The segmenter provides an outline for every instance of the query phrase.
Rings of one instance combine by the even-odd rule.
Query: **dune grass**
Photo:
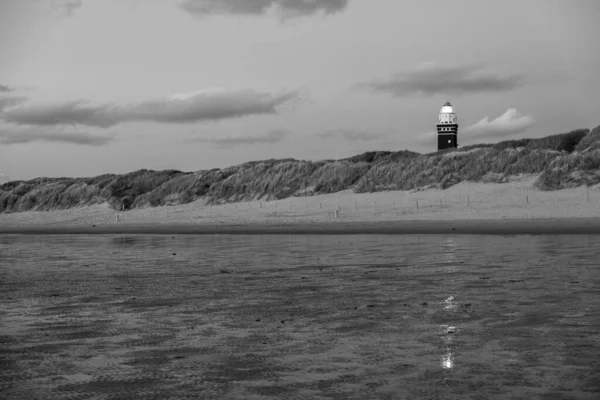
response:
[[[266,201],[298,196],[307,196],[332,193],[350,189],[356,192],[367,192],[429,188],[445,189],[463,181],[480,182],[505,182],[512,176],[526,174],[539,174],[535,186],[541,190],[554,190],[600,183],[600,126],[592,130],[582,129],[542,138],[512,140],[491,144],[480,144],[422,154],[405,150],[396,152],[386,151],[368,152],[341,160],[307,161],[291,159],[254,161],[227,168],[193,172],[141,170],[121,175],[107,174],[90,178],[38,178],[27,181],[13,181],[0,185],[0,212],[43,211],[106,203],[115,209],[124,210],[190,203],[200,199],[210,204],[217,204],[261,199]]]

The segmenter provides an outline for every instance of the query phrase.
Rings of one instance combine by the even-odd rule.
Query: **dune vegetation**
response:
[[[350,189],[357,193],[393,190],[409,190],[431,188],[445,189],[462,181],[481,182],[505,182],[512,176],[524,174],[538,174],[535,186],[540,190],[555,190],[600,183],[600,126],[592,130],[582,129],[542,138],[512,140],[491,144],[479,144],[425,154],[405,150],[396,152],[384,151],[369,152],[339,160],[307,161],[290,159],[255,161],[231,167],[193,172],[141,170],[121,175],[108,174],[90,178],[38,178],[26,181],[12,181],[0,185],[0,212],[45,211],[108,203],[112,208],[121,210],[182,204],[202,200],[209,204],[217,204],[261,199],[266,201],[291,197],[333,193]]]

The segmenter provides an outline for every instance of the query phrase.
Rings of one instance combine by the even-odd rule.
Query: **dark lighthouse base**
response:
[[[438,134],[438,150],[442,150],[450,148],[457,148],[458,146],[457,139],[457,135],[455,134]]]

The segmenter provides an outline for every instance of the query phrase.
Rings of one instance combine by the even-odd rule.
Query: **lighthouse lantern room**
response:
[[[443,150],[449,148],[457,148],[458,146],[457,140],[458,126],[458,120],[453,108],[449,101],[447,101],[440,110],[439,119],[439,123],[437,124],[438,142],[438,150]]]

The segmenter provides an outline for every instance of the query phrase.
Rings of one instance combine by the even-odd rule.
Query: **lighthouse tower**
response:
[[[448,100],[441,109],[439,116],[439,123],[437,124],[438,142],[438,150],[441,150],[449,148],[457,148],[458,146],[457,140],[458,126],[458,120],[453,108]]]

